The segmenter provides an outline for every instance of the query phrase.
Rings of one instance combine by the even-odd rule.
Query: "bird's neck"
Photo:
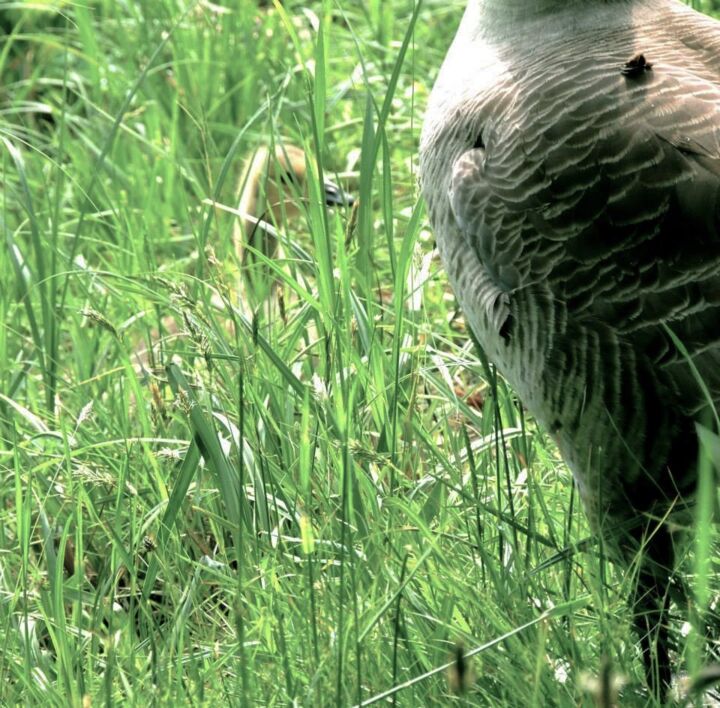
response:
[[[550,31],[563,33],[592,28],[595,24],[606,25],[609,20],[618,25],[628,21],[638,7],[643,6],[659,8],[669,3],[669,0],[469,0],[460,30],[474,37],[480,36],[493,39],[522,39],[526,34],[540,41],[544,38],[537,35]]]
[[[638,0],[470,0],[470,6],[475,5],[483,13],[490,13],[494,15],[509,17],[532,15],[544,15],[570,8],[574,6],[586,8],[596,5],[606,5],[610,4],[625,5],[631,4]]]

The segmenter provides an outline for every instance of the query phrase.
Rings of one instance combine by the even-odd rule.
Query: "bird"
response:
[[[267,259],[274,259],[281,255],[277,227],[300,214],[302,202],[308,199],[307,157],[304,150],[290,143],[277,143],[272,145],[262,145],[249,156],[238,183],[238,210],[240,217],[235,223],[233,241],[238,261],[253,291],[251,297],[262,301],[277,281],[254,253],[260,252]],[[352,207],[355,199],[330,179],[324,179],[322,196],[326,205]]]
[[[572,473],[589,522],[614,560],[635,574],[630,602],[649,691],[663,701],[672,680],[667,618],[676,555],[672,519],[691,514],[700,452],[697,427],[720,402],[720,23],[674,0],[470,0],[429,98],[420,143],[421,187],[443,263],[458,301],[479,344],[538,422],[552,436]]]
[[[244,315],[253,316],[261,307],[268,317],[274,306],[267,297],[279,283],[267,263],[255,256],[258,251],[267,260],[274,260],[282,255],[277,227],[285,226],[300,214],[302,202],[308,200],[307,156],[304,150],[292,144],[277,142],[272,146],[264,143],[247,156],[236,189],[238,209],[227,209],[237,217],[233,229],[233,245],[241,271],[233,274],[237,286],[232,298]],[[160,344],[186,336],[176,317],[167,315],[162,320],[163,335],[156,328],[149,333],[149,345],[139,342],[134,345],[138,371],[145,372],[152,369]],[[329,179],[324,179],[322,195],[325,205],[353,207],[355,198]],[[227,306],[225,300],[216,293],[211,296],[211,305],[220,312]],[[231,319],[227,324],[228,332],[234,332],[234,323]]]

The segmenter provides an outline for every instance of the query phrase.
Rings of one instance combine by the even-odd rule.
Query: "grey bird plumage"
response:
[[[670,677],[666,627],[667,587],[673,563],[672,538],[658,519],[687,503],[695,489],[698,445],[694,424],[707,407],[707,399],[675,338],[687,349],[716,406],[720,399],[720,24],[673,0],[471,0],[430,98],[421,144],[422,185],[438,245],[451,282],[471,326],[486,351],[536,418],[553,436],[573,473],[591,524],[614,544],[616,559],[629,564],[643,546],[634,610],[650,684],[661,694]]]

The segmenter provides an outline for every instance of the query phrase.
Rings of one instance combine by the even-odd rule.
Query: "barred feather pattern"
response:
[[[483,37],[482,30],[460,34],[434,89],[421,144],[423,188],[438,243],[451,283],[480,342],[538,420],[554,436],[575,477],[587,512],[595,528],[627,520],[643,512],[663,513],[695,488],[696,437],[693,424],[708,404],[684,353],[675,346],[670,331],[682,342],[717,405],[720,400],[720,24],[669,0],[597,3],[594,8],[589,29],[576,22],[572,34],[537,25],[532,32]],[[647,66],[624,71],[630,61],[641,54]]]

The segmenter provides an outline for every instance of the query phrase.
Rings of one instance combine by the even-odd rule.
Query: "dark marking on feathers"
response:
[[[642,75],[647,72],[651,71],[653,66],[652,63],[648,62],[643,54],[639,53],[627,62],[624,65],[621,70],[621,74],[629,78],[634,78]]]
[[[499,333],[502,338],[508,343],[512,337],[514,325],[512,314],[508,314],[505,320],[501,325]]]
[[[299,187],[299,180],[297,175],[292,171],[288,170],[281,173],[279,177],[279,181],[284,185],[289,187],[290,186]]]

